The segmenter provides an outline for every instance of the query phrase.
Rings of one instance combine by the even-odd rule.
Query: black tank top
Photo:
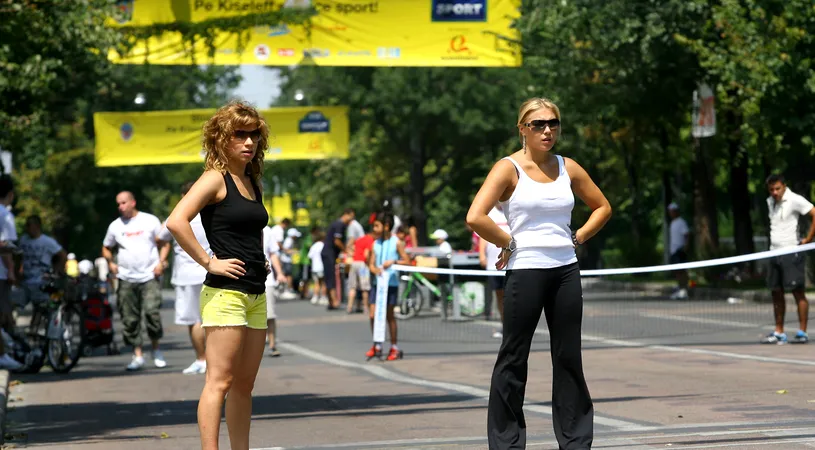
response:
[[[213,254],[219,259],[236,258],[244,262],[245,275],[236,280],[223,276],[208,273],[204,284],[213,288],[228,289],[250,294],[261,294],[265,292],[266,269],[262,234],[269,218],[262,201],[261,193],[253,179],[252,184],[256,201],[244,197],[239,191],[231,175],[227,173],[224,177],[226,188],[226,196],[222,201],[205,206],[200,213],[204,229]]]

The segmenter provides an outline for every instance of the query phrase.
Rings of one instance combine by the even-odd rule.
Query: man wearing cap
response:
[[[293,300],[297,298],[297,294],[294,287],[293,276],[293,254],[299,252],[299,246],[296,246],[298,239],[303,235],[297,228],[288,228],[282,246],[282,251],[279,255],[283,273],[287,281],[286,290],[280,294],[281,300]]]
[[[452,254],[453,251],[451,245],[447,240],[449,236],[445,230],[441,229],[436,229],[430,236],[431,239],[434,239],[439,247],[439,251],[446,255]]]
[[[688,261],[687,251],[689,243],[689,228],[686,221],[681,217],[679,207],[677,203],[673,202],[668,206],[668,210],[671,220],[669,231],[669,251],[670,255],[669,264],[676,264],[683,263]],[[678,282],[677,290],[669,297],[672,299],[686,299],[688,296],[688,275],[687,270],[678,270],[674,272]]]

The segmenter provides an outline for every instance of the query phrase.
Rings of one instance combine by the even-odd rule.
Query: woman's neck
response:
[[[535,163],[539,166],[547,165],[557,157],[549,151],[529,151],[525,154],[527,158]]]
[[[238,175],[236,176],[242,177],[246,174],[246,170],[247,164],[240,161],[236,161],[234,162],[230,162],[227,166],[227,171],[233,175]]]
[[[390,239],[392,233],[390,232],[383,232],[382,236],[382,240],[386,240]]]

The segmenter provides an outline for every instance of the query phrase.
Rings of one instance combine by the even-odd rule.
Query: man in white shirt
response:
[[[0,257],[0,327],[11,332],[15,327],[11,297],[11,285],[16,282],[16,275],[13,260],[11,254],[5,254]],[[10,176],[3,174],[0,178],[0,245],[13,242],[18,239],[16,231],[14,216],[11,212],[11,204],[14,198],[14,185]],[[0,336],[0,369],[17,370],[24,366],[6,353],[5,340]]]
[[[43,276],[51,269],[60,273],[64,271],[67,254],[59,243],[51,237],[42,233],[42,225],[41,218],[35,214],[27,218],[25,226],[27,234],[23,235],[19,242],[19,246],[23,253],[22,262],[23,267],[22,284],[24,300],[21,306],[25,306],[28,302],[37,303],[47,301],[49,296],[41,290],[44,283]]]
[[[496,264],[502,249],[484,239],[479,239],[479,260],[482,267],[489,271],[497,271]],[[504,285],[505,277],[501,276],[487,276],[490,291],[495,291],[497,305],[501,320],[503,323],[503,313]],[[508,233],[510,232],[510,227],[501,207],[499,203],[487,214],[499,227],[502,230]],[[491,312],[491,298],[486,300],[485,316],[490,320]],[[495,330],[492,337],[499,339],[503,337],[502,330]]]
[[[195,354],[196,359],[191,365],[182,371],[183,374],[206,374],[205,340],[206,336],[204,330],[201,326],[200,295],[207,273],[206,269],[189,256],[173,238],[173,237],[164,223],[158,237],[161,242],[168,243],[173,242],[174,255],[171,282],[175,289],[175,324],[187,326]],[[210,249],[202,223],[200,215],[196,215],[190,222],[192,229],[197,241],[208,254]],[[193,184],[191,181],[183,185],[181,191],[182,198],[189,191]],[[162,249],[167,248],[166,244]]]
[[[805,256],[802,252],[775,257],[770,261],[767,278],[768,286],[772,293],[775,322],[775,329],[760,341],[767,344],[808,343],[807,325],[809,305],[805,295]],[[810,243],[815,235],[815,209],[812,203],[805,198],[793,192],[787,187],[783,175],[774,174],[767,177],[766,184],[770,195],[767,200],[770,222],[770,250]],[[785,291],[792,293],[797,304],[800,327],[795,336],[789,341],[784,330],[785,306]],[[799,217],[809,215],[812,221],[806,237],[800,239],[798,231]]]
[[[272,270],[267,276],[266,282],[267,324],[268,356],[275,357],[280,356],[280,352],[276,347],[276,313],[275,309],[276,301],[279,291],[278,287],[285,286],[287,282],[287,278],[282,268],[280,257],[281,253],[280,248],[271,228],[267,226],[263,231],[263,237],[264,253]]]
[[[136,210],[136,200],[131,192],[123,191],[116,198],[120,217],[110,224],[103,242],[102,254],[108,262],[110,272],[118,279],[117,304],[122,318],[124,343],[133,347],[133,357],[126,370],[133,371],[142,369],[145,363],[142,348],[141,318],[143,310],[148,335],[151,340],[154,364],[158,368],[165,368],[167,364],[159,347],[159,340],[164,336],[160,313],[161,301],[161,291],[158,279],[169,264],[166,259],[162,259],[159,254],[159,246],[166,245],[158,238],[163,225],[156,216]],[[118,252],[114,261],[113,251]]]
[[[430,236],[430,238],[435,240],[438,246],[438,250],[446,255],[452,254],[452,246],[447,240],[449,236],[445,230],[441,229],[436,229]]]
[[[688,256],[687,252],[690,238],[688,223],[681,217],[679,207],[677,203],[673,202],[668,207],[668,212],[671,218],[669,230],[669,252],[670,256],[669,261],[670,264],[680,264],[688,261]],[[688,283],[689,279],[687,270],[678,270],[674,272],[678,282],[677,290],[671,295],[670,299],[686,299],[688,296]]]

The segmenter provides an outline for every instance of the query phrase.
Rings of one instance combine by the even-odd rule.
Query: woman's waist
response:
[[[512,254],[508,263],[508,270],[535,268],[547,268],[558,267],[573,263],[577,261],[576,253],[573,247],[565,247],[563,248],[536,248],[518,249]]]
[[[574,247],[568,226],[563,227],[556,227],[534,230],[528,230],[515,233],[512,233],[518,249],[535,248],[573,248]]]

